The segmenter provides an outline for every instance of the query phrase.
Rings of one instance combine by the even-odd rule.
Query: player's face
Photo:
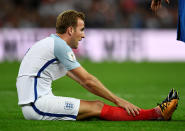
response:
[[[84,29],[84,21],[82,19],[78,18],[77,22],[77,26],[75,30],[74,28],[74,31],[72,35],[71,42],[71,48],[76,49],[78,48],[78,42],[82,40],[82,38],[86,37],[85,36]]]

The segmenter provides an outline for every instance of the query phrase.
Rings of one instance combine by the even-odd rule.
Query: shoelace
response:
[[[161,104],[157,103],[158,107],[159,105],[160,107],[162,111],[162,112],[166,109],[169,104],[170,101],[171,103],[171,100],[176,99],[180,100],[179,99],[179,94],[177,91],[175,95],[174,94],[174,88],[172,93],[172,90],[169,95],[168,95],[164,101],[163,100]],[[178,106],[177,104],[176,107]]]
[[[160,107],[162,111],[162,112],[167,108],[168,104],[168,102],[172,101],[167,98],[160,104],[159,103],[156,105],[160,106]]]
[[[165,103],[159,104],[160,108],[161,108],[162,112],[166,109],[168,105],[167,102]]]

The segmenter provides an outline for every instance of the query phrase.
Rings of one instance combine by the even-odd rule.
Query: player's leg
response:
[[[23,113],[26,119],[37,120],[79,120],[84,119],[90,117],[98,117],[102,119],[116,121],[140,120],[153,120],[158,119],[162,117],[166,120],[169,120],[175,110],[176,107],[178,103],[178,96],[177,92],[171,94],[169,100],[168,97],[157,107],[152,109],[146,110],[142,109],[139,115],[135,116],[129,115],[128,114],[123,108],[107,105],[100,101],[86,101],[72,98],[64,97],[58,97],[50,95],[40,97],[36,102],[26,106],[22,107]]]
[[[102,119],[116,121],[120,121],[139,120],[153,120],[162,119],[169,120],[175,110],[178,103],[178,94],[175,90],[175,93],[174,90],[171,90],[167,98],[158,106],[152,109],[148,109],[148,110],[141,109],[141,110],[137,116],[128,115],[128,114],[123,108],[107,105],[100,101],[85,101],[81,100],[79,112],[77,118],[79,120],[84,119],[90,117],[99,117]]]
[[[92,101],[80,100],[80,106],[77,118],[77,120],[80,120],[85,119],[91,117],[100,117],[101,112],[104,105],[104,104],[103,102],[98,100],[96,101]]]
[[[107,105],[100,101],[87,101],[81,100],[80,103],[80,107],[79,112],[77,118],[77,120],[80,120],[85,119],[91,117],[98,117],[105,120],[117,121],[121,121],[138,120],[152,120],[159,119],[161,116],[159,109],[159,107],[154,108],[154,109],[145,110],[143,109],[141,110],[139,115],[135,116],[129,115],[128,114],[123,108],[114,106]]]
[[[79,109],[80,104],[80,100],[78,99],[67,97],[61,97],[50,95],[46,95],[37,99],[35,103],[28,104],[22,107],[23,114],[26,119],[31,120],[76,120]]]
[[[85,119],[91,117],[98,117],[105,120],[118,121],[139,120],[145,120],[158,119],[160,116],[156,111],[155,109],[147,110],[143,110],[143,108],[140,112],[140,115],[134,117],[130,115],[122,108],[114,106],[107,105],[100,101],[88,101],[80,100],[80,103],[78,99],[61,97],[49,96],[45,96],[40,98],[35,102],[37,103],[32,103],[31,105],[23,106],[22,109],[25,118],[31,120],[80,120]]]

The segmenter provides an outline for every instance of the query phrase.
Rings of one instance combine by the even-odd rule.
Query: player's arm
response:
[[[104,86],[97,78],[90,74],[82,67],[80,65],[76,60],[72,51],[65,43],[63,43],[55,41],[54,46],[54,54],[56,57],[64,66],[68,71],[67,76],[68,76],[79,83],[85,88],[89,91],[112,102],[121,107],[125,108],[125,109],[130,115],[130,111],[133,115],[135,115],[135,111],[138,115],[139,108],[128,102],[127,101],[116,96],[112,93],[106,88]]]
[[[110,91],[95,77],[89,73],[82,67],[80,65],[80,67],[73,69],[69,71],[68,70],[67,76],[68,76],[79,83],[85,88],[92,93],[96,95],[104,98],[114,103],[120,107],[124,108],[129,114],[132,113],[133,115],[138,114],[140,109],[136,106],[123,99],[120,98],[115,95]]]
[[[151,4],[151,8],[155,13],[161,6],[161,4],[162,0],[152,0]],[[165,0],[165,2],[169,4],[169,0]]]
[[[66,75],[81,85],[82,85],[82,84],[81,80],[74,75],[71,71],[68,71]]]

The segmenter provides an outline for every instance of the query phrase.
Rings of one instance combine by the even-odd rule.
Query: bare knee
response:
[[[77,118],[79,120],[84,119],[90,117],[99,117],[101,113],[102,109],[104,105],[104,102],[98,100],[94,101],[87,101],[81,100],[79,112]]]
[[[93,110],[100,111],[101,111],[104,105],[104,102],[103,102],[99,100],[95,100],[97,101],[94,101],[93,106],[93,108],[96,108]]]

